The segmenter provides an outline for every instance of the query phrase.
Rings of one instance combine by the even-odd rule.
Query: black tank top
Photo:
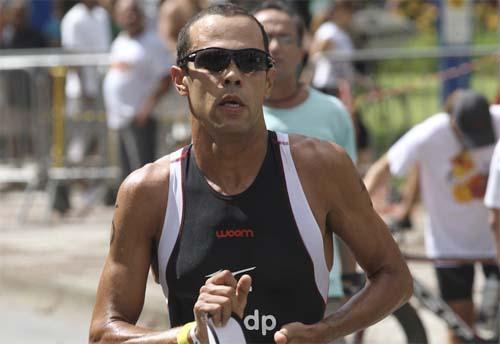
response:
[[[325,306],[324,297],[317,285],[313,260],[302,238],[289,200],[278,140],[275,133],[270,131],[265,159],[254,181],[249,188],[240,194],[232,196],[221,195],[210,187],[198,167],[189,147],[185,148],[181,157],[183,211],[181,216],[178,234],[166,267],[167,298],[172,326],[178,326],[193,320],[193,310],[200,288],[209,276],[218,271],[227,269],[234,273],[237,280],[244,272],[252,276],[252,287],[243,319],[244,331],[248,342],[273,342],[273,335],[282,325],[296,321],[308,324],[316,323],[323,318]]]

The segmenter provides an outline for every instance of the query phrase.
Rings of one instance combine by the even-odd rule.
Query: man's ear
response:
[[[177,66],[172,66],[171,69],[171,74],[173,83],[178,92],[181,96],[187,96],[188,94],[188,88],[186,84],[187,80],[186,79],[187,75],[185,71],[181,68]]]
[[[276,73],[276,71],[275,67],[271,67],[271,68],[267,70],[266,75],[265,95],[266,99],[267,98],[271,95],[271,91],[273,86]]]

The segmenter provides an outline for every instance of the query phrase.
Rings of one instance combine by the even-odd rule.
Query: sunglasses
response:
[[[274,64],[272,57],[267,52],[257,49],[251,48],[235,50],[213,47],[193,51],[182,58],[179,59],[177,65],[180,67],[185,67],[188,62],[194,62],[195,67],[205,69],[211,72],[221,72],[227,68],[232,60],[233,60],[242,73],[248,73],[267,70],[273,66]]]

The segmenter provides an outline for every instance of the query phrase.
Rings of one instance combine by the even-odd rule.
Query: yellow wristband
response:
[[[192,322],[185,324],[178,333],[176,337],[177,341],[178,344],[190,344],[189,339],[189,332],[191,328],[191,327],[195,326],[196,323],[195,322]]]

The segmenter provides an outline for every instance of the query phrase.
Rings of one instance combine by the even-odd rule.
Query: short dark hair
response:
[[[177,64],[178,66],[181,59],[188,55],[191,43],[190,42],[189,32],[192,25],[205,16],[214,15],[219,15],[225,17],[245,16],[254,21],[259,27],[263,37],[264,50],[269,53],[269,39],[261,23],[255,19],[256,18],[246,10],[233,4],[218,4],[220,5],[215,5],[201,11],[191,18],[183,27],[179,33],[177,45]]]
[[[273,9],[282,12],[286,13],[292,20],[296,26],[297,38],[297,44],[301,47],[305,29],[305,25],[303,20],[301,16],[291,7],[287,4],[282,1],[276,0],[267,0],[262,3],[255,8],[252,12],[253,16],[254,15],[261,11]]]

